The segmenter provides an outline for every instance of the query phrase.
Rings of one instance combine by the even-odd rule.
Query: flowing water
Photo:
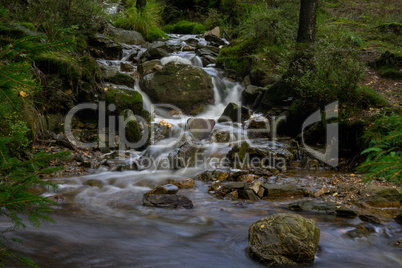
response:
[[[189,210],[181,209],[175,210],[146,207],[142,205],[142,198],[144,193],[172,178],[191,178],[210,167],[189,168],[175,171],[161,168],[156,162],[147,167],[141,166],[139,171],[112,172],[97,170],[92,174],[79,177],[54,179],[60,186],[58,191],[66,197],[66,202],[57,207],[54,216],[58,224],[44,224],[41,229],[27,228],[18,232],[17,236],[24,240],[23,244],[15,247],[16,250],[35,261],[42,267],[264,267],[248,258],[246,251],[249,226],[259,219],[280,212],[289,212],[286,208],[286,203],[262,201],[256,202],[220,200],[208,193],[208,184],[197,180],[195,189],[181,189],[178,193],[188,197],[194,202],[194,208]],[[402,252],[391,245],[402,234],[400,225],[390,222],[375,227],[375,233],[364,239],[351,239],[345,236],[346,232],[361,222],[358,218],[352,220],[333,216],[302,214],[308,218],[314,218],[321,229],[321,237],[314,267],[402,267]],[[226,79],[212,66],[203,67],[213,78],[215,102],[197,117],[216,119],[221,115],[226,105],[231,102],[240,103],[240,94],[243,88],[240,84]],[[145,152],[121,152],[138,162],[145,155],[157,160],[165,158],[178,147],[177,137],[183,126],[189,117],[185,116],[178,118],[164,116],[163,110],[156,110],[154,121],[159,122],[163,120],[172,124],[172,134],[169,138],[162,140],[151,146]],[[173,60],[201,67],[201,60],[192,52],[179,52],[161,60],[164,64]],[[231,148],[230,144],[218,145],[203,141],[207,156],[226,154]],[[122,61],[126,61],[133,50],[145,50],[138,47],[129,47],[121,61],[102,61],[101,63],[118,67]],[[244,131],[240,125],[231,127],[234,134],[232,140],[240,140],[244,135]],[[170,42],[174,44],[183,44],[185,40],[193,36],[174,36]],[[142,93],[144,97],[144,106],[150,110],[152,106],[148,97]],[[320,170],[315,172],[315,176],[326,175],[325,171]],[[214,128],[227,129],[228,125],[218,124]],[[141,92],[138,83],[133,88]],[[309,174],[298,175],[306,179]],[[3,228],[8,223],[2,223]],[[12,266],[19,266],[15,262]]]

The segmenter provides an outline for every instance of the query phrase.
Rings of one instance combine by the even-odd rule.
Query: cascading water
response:
[[[169,137],[159,140],[143,152],[119,152],[123,161],[135,160],[139,170],[118,172],[98,170],[93,174],[74,178],[53,179],[60,185],[59,190],[68,201],[57,210],[54,216],[58,225],[47,224],[40,230],[29,228],[19,234],[24,240],[24,246],[17,249],[27,256],[34,259],[41,267],[228,267],[265,267],[248,258],[246,254],[248,229],[253,222],[272,213],[287,212],[282,202],[246,202],[239,204],[234,201],[218,199],[208,193],[208,184],[197,180],[195,189],[181,189],[179,193],[189,197],[196,206],[191,210],[169,210],[142,206],[142,195],[157,185],[165,183],[168,179],[183,178],[192,178],[202,171],[211,167],[201,164],[196,167],[174,170],[164,167],[164,162],[184,141],[180,138],[189,116],[183,115],[176,118],[161,110],[153,110],[151,101],[141,90],[136,82],[133,89],[138,91],[143,95],[144,107],[154,114],[154,123],[165,122],[171,124]],[[387,238],[398,234],[400,228],[395,222],[380,226],[370,238],[359,240],[345,239],[344,234],[358,219],[351,220],[325,216],[307,215],[316,220],[321,230],[320,250],[317,256],[314,266],[327,268],[338,267],[399,267],[402,263],[402,258],[399,251],[390,251]],[[239,83],[230,81],[220,75],[218,70],[211,66],[203,66],[201,61],[193,52],[181,51],[162,59],[162,64],[166,64],[170,61],[178,61],[203,68],[213,79],[215,103],[207,106],[205,111],[195,117],[211,119],[218,119],[229,102],[239,103],[243,88]],[[218,146],[212,142],[204,140],[199,142],[205,148],[204,157],[227,154],[232,144],[228,143]],[[125,50],[122,60],[110,61],[103,60],[99,62],[120,71],[120,62],[128,62],[129,54],[139,51],[139,55],[146,50],[138,46],[131,46]],[[245,132],[240,124],[231,126],[223,124],[217,124],[214,129],[229,130],[233,134],[232,141],[240,140]],[[177,35],[167,42],[180,45],[183,49],[186,41],[197,37],[188,35],[184,36]],[[146,162],[140,160],[151,157],[154,161]],[[207,44],[203,38],[198,38],[200,44]]]

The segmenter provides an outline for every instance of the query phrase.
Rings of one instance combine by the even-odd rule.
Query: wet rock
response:
[[[264,187],[260,186],[259,189],[258,194],[257,192],[257,196],[260,198],[263,198],[265,191]]]
[[[266,90],[265,88],[255,86],[251,85],[248,85],[244,91],[242,93],[243,104],[251,108],[255,108],[259,105],[260,101]]]
[[[312,194],[313,197],[317,198],[323,195],[331,193],[330,192],[330,190],[326,187],[321,188],[319,191],[318,191]]]
[[[146,42],[141,34],[141,33],[131,30],[126,30],[121,28],[109,27],[108,32],[109,35],[117,42],[118,42],[131,45],[140,45]]]
[[[121,62],[120,65],[120,67],[121,71],[126,72],[131,72],[135,69],[134,68],[131,64],[125,62]]]
[[[143,76],[160,70],[164,67],[163,66],[160,60],[150,60],[152,61],[147,61],[139,65],[138,66],[138,71],[141,76]]]
[[[125,123],[125,129],[124,134],[120,133],[120,138],[122,142],[126,141],[133,144],[139,142],[141,139],[141,130],[138,123],[136,118],[132,110],[128,109],[125,109],[121,114]]]
[[[402,248],[402,238],[400,238],[392,245],[395,247]]]
[[[236,180],[243,181],[249,183],[251,183],[255,181],[255,180],[259,178],[260,177],[252,174],[246,174],[248,175],[244,175],[238,176],[240,177]]]
[[[163,208],[182,208],[189,209],[193,208],[193,204],[191,200],[185,196],[180,195],[162,194],[151,194],[149,195],[144,195],[143,201],[143,205],[146,206],[156,207]]]
[[[59,204],[62,203],[66,202],[65,201],[65,196],[64,198],[63,194],[53,194],[55,195],[47,196],[46,196],[48,199]]]
[[[213,192],[217,191],[222,185],[223,184],[219,181],[215,181],[217,182],[213,182],[210,186],[208,190],[208,191]]]
[[[398,214],[396,215],[395,220],[397,223],[402,224],[402,210],[399,210]]]
[[[189,39],[185,40],[186,44],[187,44],[193,47],[197,47],[197,46],[199,42],[199,40],[194,38],[187,38]]]
[[[259,138],[269,138],[270,136],[270,124],[269,120],[263,117],[258,117],[251,119],[252,120],[248,123],[247,130],[247,134],[248,138],[254,139]]]
[[[240,105],[233,103],[229,103],[221,116],[218,120],[219,123],[224,122],[242,122],[250,118],[250,110]]]
[[[171,164],[172,164],[172,168],[177,170],[178,169],[189,167],[193,167],[201,160],[203,152],[206,149],[198,144],[192,143],[185,143],[173,152],[169,154],[168,158]]]
[[[225,180],[229,177],[229,173],[215,170],[211,170],[213,171],[206,171],[198,175],[193,179],[207,182],[212,181],[221,181]]]
[[[251,225],[249,229],[248,249],[248,253],[251,258],[267,266],[283,265],[312,264],[314,260],[318,247],[320,236],[320,230],[316,225],[315,221],[295,214],[287,214],[283,213],[274,215],[260,220]]]
[[[94,179],[90,179],[86,181],[82,184],[87,185],[92,187],[96,187],[101,188],[104,186],[104,182],[100,180]]]
[[[214,97],[213,87],[211,78],[203,69],[173,61],[166,64],[163,69],[147,75],[143,76],[140,81],[141,88],[150,98],[155,103],[168,103],[176,106],[190,113],[201,106],[213,101]]]
[[[250,190],[252,190],[257,195],[260,190],[261,182],[259,181],[255,181],[251,183],[248,183],[245,187],[245,189]]]
[[[132,76],[118,72],[116,74],[110,77],[105,77],[105,81],[118,85],[124,85],[130,88],[134,87],[135,82],[135,78],[132,77]]]
[[[231,182],[229,183],[223,184],[216,190],[216,194],[223,197],[230,193],[234,191],[244,190],[245,184],[246,183],[240,182]]]
[[[143,102],[142,95],[138,92],[134,90],[130,90],[121,88],[114,88],[110,87],[106,92],[106,102],[109,104],[116,104],[116,112],[119,114],[123,112],[124,110],[128,109],[132,110],[136,114],[141,114],[143,107]]]
[[[160,46],[152,46],[144,52],[144,53],[141,57],[143,62],[151,60],[160,59],[164,57],[167,57],[169,54],[165,49]]]
[[[205,33],[205,36],[210,35],[212,35],[219,38],[220,36],[220,27],[218,26],[209,31]]]
[[[285,199],[289,198],[302,197],[307,195],[307,191],[303,188],[293,185],[279,185],[263,184],[262,186],[264,187],[265,191],[265,196],[269,199]]]
[[[179,189],[184,189],[193,188],[195,187],[195,183],[193,179],[189,178],[183,178],[179,179],[169,179],[168,182],[170,184],[176,185]]]
[[[144,194],[145,195],[159,195],[168,194],[173,195],[177,193],[179,189],[179,187],[175,185],[171,184],[165,184],[167,185],[160,186]]]
[[[219,47],[220,46],[226,45],[226,42],[217,36],[215,35],[210,34],[206,34],[205,37],[205,39],[210,45]]]
[[[244,199],[254,201],[258,201],[259,199],[259,198],[255,193],[253,190],[249,189],[247,189],[239,191],[239,197],[240,199]]]
[[[211,119],[195,118],[191,118],[187,120],[187,125],[191,133],[196,139],[200,140],[208,138],[211,132],[215,125],[215,120]]]
[[[379,218],[373,215],[369,215],[365,214],[366,215],[360,215],[358,216],[360,220],[364,221],[369,223],[380,224],[381,222]]]
[[[108,59],[108,60],[119,59],[122,57],[123,53],[123,47],[105,36],[100,34],[96,34],[92,37],[88,39],[88,45],[91,47],[90,52],[93,57]]]
[[[375,228],[372,226],[368,224],[364,224],[356,226],[356,228],[347,232],[346,233],[345,235],[353,239],[357,238],[361,238],[369,236],[371,233],[375,233]]]
[[[223,130],[219,129],[215,129],[212,134],[210,140],[213,143],[226,143],[231,141],[232,140],[232,136],[230,132],[228,131]]]
[[[295,202],[288,205],[288,206],[291,210],[298,211],[304,211],[317,213],[321,213],[325,214],[334,215],[342,217],[354,218],[358,215],[352,210],[347,208],[340,204],[329,202],[317,202],[310,200],[300,200],[302,201]]]
[[[239,195],[237,191],[233,191],[233,192],[228,193],[230,194],[225,195],[224,199],[227,200],[237,200],[239,199]]]
[[[207,66],[216,62],[216,58],[218,55],[218,51],[216,52],[210,47],[201,47],[196,49],[196,55],[200,57],[202,61],[203,65],[203,66]]]
[[[397,189],[389,187],[381,186],[370,185],[359,192],[364,197],[359,200],[359,203],[362,205],[367,204],[373,207],[398,207],[402,204],[400,203],[401,195]]]

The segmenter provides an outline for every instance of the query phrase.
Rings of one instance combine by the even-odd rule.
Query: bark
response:
[[[320,0],[301,0],[300,12],[299,21],[299,27],[298,31],[297,42],[302,43],[312,43],[315,41],[316,27],[316,22],[318,2]]]

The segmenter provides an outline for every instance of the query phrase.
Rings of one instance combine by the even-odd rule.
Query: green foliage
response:
[[[375,121],[365,132],[364,138],[370,140],[369,144],[369,148],[362,152],[362,154],[367,154],[367,158],[365,162],[358,167],[358,171],[367,172],[366,176],[366,180],[372,180],[378,178],[382,178],[389,181],[393,181],[398,183],[402,183],[402,116],[398,115],[392,115],[390,116],[383,116]]]
[[[133,6],[125,11],[123,13],[121,18],[117,19],[114,23],[115,26],[129,30],[134,30],[140,32],[147,40],[152,41],[162,37],[166,37],[166,34],[159,28],[162,22],[162,13],[165,7],[161,4],[153,1],[148,1],[146,7],[141,11],[137,10],[135,6]]]
[[[27,225],[22,215],[27,216],[29,223],[35,227],[40,227],[42,222],[56,222],[47,215],[52,212],[50,205],[56,204],[45,197],[39,196],[29,191],[33,186],[38,186],[56,188],[55,184],[40,179],[41,175],[52,173],[61,170],[63,167],[56,167],[46,168],[49,161],[58,158],[66,157],[69,152],[63,152],[51,155],[43,152],[38,153],[31,159],[23,161],[11,156],[7,147],[13,146],[14,140],[9,137],[0,137],[0,216],[5,217],[12,223],[12,227],[2,230],[0,234],[0,246],[2,249],[0,252],[0,264],[6,262],[8,257],[14,257],[25,264],[36,267],[33,261],[15,254],[9,247],[11,242],[18,242],[18,240],[7,235],[9,233]]]
[[[187,21],[180,21],[174,25],[169,25],[171,24],[166,25],[163,29],[165,32],[179,34],[200,34],[205,32],[207,28],[203,25],[198,23]]]

